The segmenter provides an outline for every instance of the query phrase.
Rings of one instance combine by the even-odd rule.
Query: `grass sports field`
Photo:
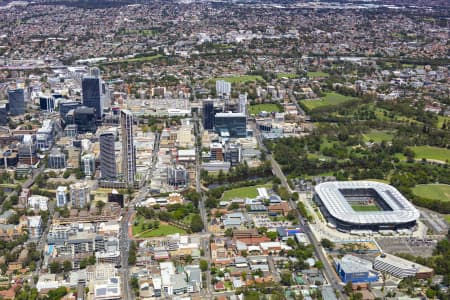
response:
[[[298,75],[294,73],[279,73],[276,75],[278,79],[285,78],[292,79],[299,78],[299,75]]]
[[[380,211],[380,209],[375,205],[351,205],[352,209],[357,212],[374,211]]]
[[[307,76],[310,78],[314,78],[327,77],[329,76],[329,74],[325,72],[319,71],[315,71],[317,72],[307,72]]]
[[[255,186],[243,187],[225,191],[223,194],[221,200],[227,201],[231,200],[235,198],[254,198],[259,195],[258,194],[257,188],[261,187],[265,187],[268,188],[272,185],[259,185]]]
[[[383,141],[392,141],[393,137],[394,137],[393,133],[384,131],[373,131],[363,134],[364,141],[368,142],[371,141],[372,141],[376,143],[380,143]]]
[[[417,157],[414,158],[418,159],[422,159],[423,158],[436,160],[443,161],[450,161],[450,150],[445,148],[434,147],[430,146],[415,146],[411,148]]]
[[[323,98],[315,100],[301,100],[301,104],[302,102],[307,108],[311,110],[315,108],[326,106],[332,106],[341,104],[351,100],[355,100],[358,98],[347,96],[333,92],[331,92],[326,94]]]
[[[412,190],[414,194],[420,197],[436,200],[445,201],[450,201],[450,185],[442,184],[425,184],[421,185],[416,185]]]
[[[216,78],[212,81],[223,80],[232,83],[242,83],[260,81],[264,81],[264,80],[261,76],[257,75],[242,75],[240,76],[234,76],[226,77]]]
[[[279,106],[275,104],[268,103],[266,104],[258,104],[249,106],[249,113],[257,115],[258,114],[262,111],[271,112],[280,112],[280,108]]]

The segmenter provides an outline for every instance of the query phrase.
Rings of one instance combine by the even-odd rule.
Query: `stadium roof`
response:
[[[335,218],[344,222],[363,225],[376,224],[398,224],[416,221],[420,215],[419,211],[395,188],[387,184],[369,181],[345,181],[343,182],[327,182],[319,184],[315,188],[316,193],[330,214]],[[378,194],[393,211],[354,211],[343,194],[339,190],[342,189],[374,189]]]

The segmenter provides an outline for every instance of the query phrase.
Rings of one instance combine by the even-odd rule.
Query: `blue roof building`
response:
[[[352,255],[346,255],[340,259],[336,259],[335,264],[336,270],[341,279],[344,283],[348,283],[350,281],[353,283],[366,283],[378,281],[379,277],[377,272],[372,269],[372,262]]]

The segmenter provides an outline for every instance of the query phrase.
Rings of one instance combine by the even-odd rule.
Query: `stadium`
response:
[[[414,228],[420,215],[419,211],[395,188],[387,184],[369,181],[346,181],[344,182],[327,182],[319,184],[315,187],[314,199],[318,205],[322,213],[331,225],[341,231],[349,232],[358,230],[379,231],[410,229]]]

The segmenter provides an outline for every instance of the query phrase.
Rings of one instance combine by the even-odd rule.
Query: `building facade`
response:
[[[63,207],[68,204],[67,197],[67,187],[65,186],[58,186],[57,190],[56,191],[56,203],[57,207]]]
[[[224,137],[247,137],[246,124],[247,122],[246,115],[241,113],[236,113],[228,112],[226,113],[217,113],[215,116],[215,132],[219,134]]]
[[[133,142],[133,116],[131,112],[127,110],[122,110],[120,116],[121,123],[122,143],[122,163],[123,165],[122,170],[124,174],[125,181],[130,185],[134,185],[136,170],[136,165],[135,148]]]
[[[223,80],[217,80],[216,83],[216,92],[217,96],[222,97],[231,95],[231,83]]]
[[[215,115],[214,107],[214,102],[211,100],[204,100],[203,103],[203,126],[205,130],[213,130],[214,128],[214,113]]]
[[[81,159],[82,164],[83,172],[85,176],[91,176],[91,177],[95,175],[95,158],[93,154],[85,154],[87,155],[83,155]]]
[[[25,112],[25,97],[24,90],[22,89],[16,89],[14,90],[10,90],[8,91],[8,95],[9,111],[12,116],[23,115]]]
[[[101,119],[103,112],[103,105],[102,92],[101,79],[98,77],[84,77],[82,80],[83,105],[87,107],[94,108],[95,110],[95,115],[97,119]]]
[[[75,208],[83,208],[87,206],[90,202],[90,188],[88,184],[83,182],[81,182],[70,185],[70,198],[71,206]]]
[[[114,132],[104,132],[99,135],[100,151],[100,165],[101,177],[102,179],[111,180],[117,177],[116,163],[115,152],[115,140],[116,138]]]
[[[58,150],[51,152],[48,157],[48,168],[55,169],[62,169],[66,167],[66,155],[60,151]]]

